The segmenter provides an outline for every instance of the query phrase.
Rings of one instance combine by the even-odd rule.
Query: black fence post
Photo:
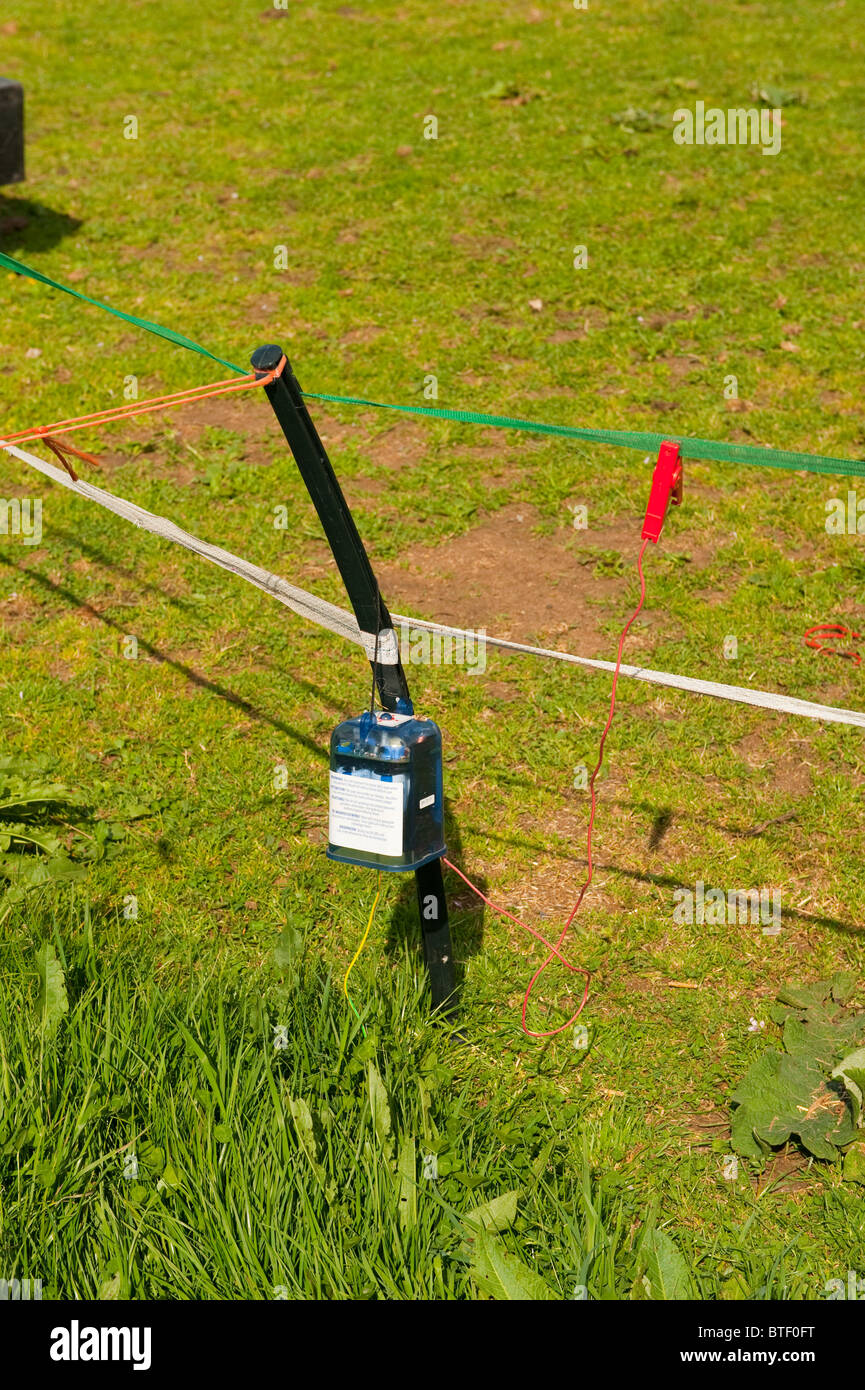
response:
[[[290,364],[287,360],[281,374],[263,387],[284,434],[312,500],[329,543],[362,633],[374,636],[390,633],[391,621],[364,546],[328,456],[310,416]],[[449,1014],[456,1007],[456,979],[441,862],[435,859],[415,871],[425,961],[429,975],[433,1007]],[[398,699],[411,699],[397,648],[397,660],[390,664],[370,659],[383,708],[394,711]],[[282,349],[274,344],[258,348],[250,360],[256,373],[263,376],[276,369],[283,357]]]

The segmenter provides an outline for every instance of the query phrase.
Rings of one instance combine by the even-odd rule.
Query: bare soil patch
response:
[[[615,545],[618,527],[582,533],[564,529],[550,536],[533,533],[537,512],[526,504],[513,504],[502,509],[469,532],[434,546],[413,546],[399,564],[382,565],[382,586],[400,612],[406,608],[443,623],[472,628],[483,627],[506,639],[528,641],[554,636],[561,647],[582,656],[608,652],[609,643],[599,629],[607,610],[618,611],[628,583],[624,576],[599,574],[587,564],[580,563],[580,553]]]

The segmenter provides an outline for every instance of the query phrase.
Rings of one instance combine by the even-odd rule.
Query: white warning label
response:
[[[364,851],[391,856],[401,856],[403,852],[403,782],[389,782],[332,771],[330,775],[329,823],[329,840],[332,845],[343,849]]]

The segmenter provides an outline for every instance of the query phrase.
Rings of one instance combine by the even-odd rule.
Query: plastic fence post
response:
[[[373,634],[391,628],[391,618],[381,595],[364,546],[327,453],[310,416],[290,364],[287,360],[281,374],[263,387],[293,455],[316,510],[335,559],[361,631]],[[437,859],[415,871],[425,961],[430,979],[433,1007],[449,1013],[456,1007],[456,978],[441,862]],[[395,664],[373,663],[374,674],[384,709],[394,710],[399,699],[411,700],[403,667],[399,660]],[[263,376],[275,369],[283,357],[282,348],[268,344],[256,350],[251,360],[254,371]]]

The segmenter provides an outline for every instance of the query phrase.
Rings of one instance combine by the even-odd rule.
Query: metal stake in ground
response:
[[[391,618],[381,595],[367,554],[326,451],[312,421],[290,365],[287,361],[281,374],[264,388],[314,505],[331,548],[362,634],[379,635],[379,659],[385,651],[381,638],[388,641],[387,661],[373,660],[374,646],[370,647],[371,666],[384,709],[395,712],[398,699],[410,700],[408,685],[391,629]],[[456,1005],[456,978],[441,865],[437,859],[415,870],[425,960],[429,974],[433,1006],[450,1013]],[[254,371],[263,376],[277,368],[284,354],[279,346],[269,345],[257,349],[251,360]]]

